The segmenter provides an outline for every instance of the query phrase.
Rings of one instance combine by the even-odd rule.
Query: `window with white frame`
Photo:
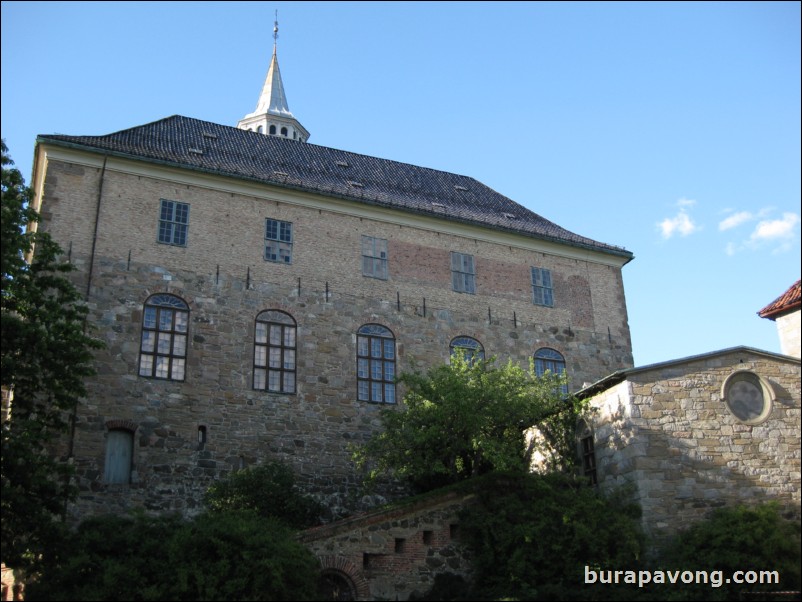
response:
[[[291,394],[296,392],[296,340],[297,328],[295,320],[288,314],[274,310],[260,312],[256,319],[255,330],[253,388],[274,393],[284,393]]]
[[[362,237],[362,270],[363,276],[387,280],[388,275],[388,269],[387,240],[364,235]]]
[[[189,307],[181,298],[170,294],[156,294],[148,298],[144,305],[141,338],[139,368],[139,376],[171,380],[184,380],[185,376],[188,339]]]
[[[185,203],[163,199],[161,199],[159,223],[158,235],[157,239],[159,243],[167,244],[177,246],[187,246],[189,205]]]
[[[395,339],[391,331],[383,326],[375,324],[369,324],[361,327],[357,334],[357,372],[358,400],[382,403],[396,403],[395,390],[396,362]]]
[[[475,294],[475,278],[474,259],[472,255],[455,252],[451,252],[452,289],[457,292]]]
[[[290,264],[292,261],[292,250],[293,238],[292,223],[268,218],[266,222],[265,247],[265,253],[264,257],[266,261]]]
[[[533,299],[533,304],[551,307],[553,307],[554,303],[552,281],[550,270],[542,268],[532,267],[531,272]]]

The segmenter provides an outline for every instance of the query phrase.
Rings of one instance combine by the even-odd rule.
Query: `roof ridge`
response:
[[[36,143],[48,140],[68,145],[98,150],[137,160],[146,160],[211,173],[261,182],[276,186],[318,193],[327,196],[383,206],[475,225],[610,254],[630,260],[634,256],[624,248],[599,242],[567,230],[472,177],[433,168],[275,136],[268,136],[244,129],[180,115],[173,115],[149,123],[100,136],[41,135]]]

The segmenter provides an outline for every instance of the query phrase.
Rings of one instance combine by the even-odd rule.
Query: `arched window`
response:
[[[179,297],[169,294],[157,294],[148,298],[144,305],[139,367],[139,376],[173,380],[184,380],[186,367],[189,309],[187,304]]]
[[[374,324],[363,325],[358,331],[357,340],[357,366],[358,400],[385,403],[395,403],[395,365],[396,361],[395,344],[395,338],[390,330],[380,325]]]
[[[285,137],[289,136],[288,135],[288,130],[286,127],[282,127],[281,130],[281,135]]]
[[[269,134],[272,135],[276,135],[276,126],[274,125],[270,125],[269,128]]]
[[[547,371],[553,374],[564,374],[566,370],[565,360],[562,354],[551,348],[540,348],[534,355],[536,375],[540,376],[544,375]],[[567,384],[561,387],[561,392],[567,395],[568,389]]]
[[[254,367],[253,388],[274,393],[296,393],[296,334],[297,328],[295,320],[288,314],[281,311],[268,310],[260,313],[256,318],[254,352]]]
[[[484,350],[482,345],[474,338],[466,336],[461,336],[453,339],[450,344],[450,355],[462,354],[465,359],[471,363],[477,360],[484,360]]]
[[[106,453],[104,471],[104,482],[112,484],[125,484],[130,483],[133,451],[133,434],[130,430],[124,429],[112,429],[108,431],[106,446]]]
[[[263,133],[263,125],[262,127],[261,125],[257,127],[257,133]]]

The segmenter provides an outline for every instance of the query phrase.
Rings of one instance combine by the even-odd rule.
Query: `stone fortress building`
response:
[[[360,478],[352,465],[350,448],[376,433],[380,408],[399,404],[403,394],[393,380],[402,371],[422,370],[447,360],[454,348],[568,373],[573,390],[633,364],[621,268],[634,257],[628,250],[574,234],[469,177],[310,144],[307,131],[288,109],[275,50],[257,108],[233,127],[176,116],[102,136],[42,135],[37,140],[32,184],[41,227],[62,246],[89,307],[93,334],[106,342],[63,452],[76,467],[80,496],[74,511],[80,516],[139,507],[156,512],[196,513],[207,486],[231,471],[272,459],[285,460],[337,517],[361,505]]]
[[[643,508],[644,528],[658,538],[676,532],[722,504],[777,499],[799,515],[800,456],[799,282],[759,314],[777,321],[784,355],[741,347],[635,368],[621,270],[634,256],[625,249],[574,234],[469,177],[310,144],[309,133],[288,109],[275,47],[257,108],[233,127],[176,116],[102,136],[43,135],[37,139],[32,187],[41,227],[62,246],[89,307],[93,334],[106,342],[62,453],[76,466],[80,493],[73,517],[140,508],[153,512],[198,513],[207,486],[234,470],[274,459],[285,461],[337,518],[386,499],[363,498],[350,449],[378,431],[380,409],[400,406],[403,394],[394,381],[397,374],[446,362],[455,348],[569,374],[570,386],[595,409],[578,428],[577,449],[586,475],[602,489],[628,485]],[[427,590],[437,572],[470,573],[470,564],[459,543],[456,513],[465,500],[447,495],[364,513],[305,532],[301,538],[320,558],[322,574],[343,599],[404,599]]]

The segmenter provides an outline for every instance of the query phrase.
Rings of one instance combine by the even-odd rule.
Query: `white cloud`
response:
[[[719,223],[719,231],[729,230],[748,222],[760,220],[756,225],[749,238],[739,243],[732,242],[728,243],[725,249],[725,253],[730,256],[745,250],[756,251],[769,245],[773,245],[772,254],[781,254],[792,250],[792,241],[795,229],[800,220],[799,215],[791,212],[784,212],[782,218],[776,219],[764,219],[777,209],[768,205],[755,212],[744,211],[736,212],[732,209],[728,209],[724,213],[731,213]]]
[[[670,218],[666,218],[657,224],[658,228],[661,232],[664,239],[669,239],[675,234],[685,237],[701,229],[691,218],[686,211],[686,207],[692,207],[697,201],[682,198],[677,203],[680,209],[676,216]]]
[[[719,223],[718,227],[721,232],[738,226],[746,222],[750,221],[754,218],[753,214],[747,211],[742,211],[729,216]]]
[[[794,228],[799,221],[799,216],[794,213],[786,212],[781,219],[769,220],[765,220],[758,223],[750,238],[750,242],[757,243],[779,239],[786,239],[792,237]]]

